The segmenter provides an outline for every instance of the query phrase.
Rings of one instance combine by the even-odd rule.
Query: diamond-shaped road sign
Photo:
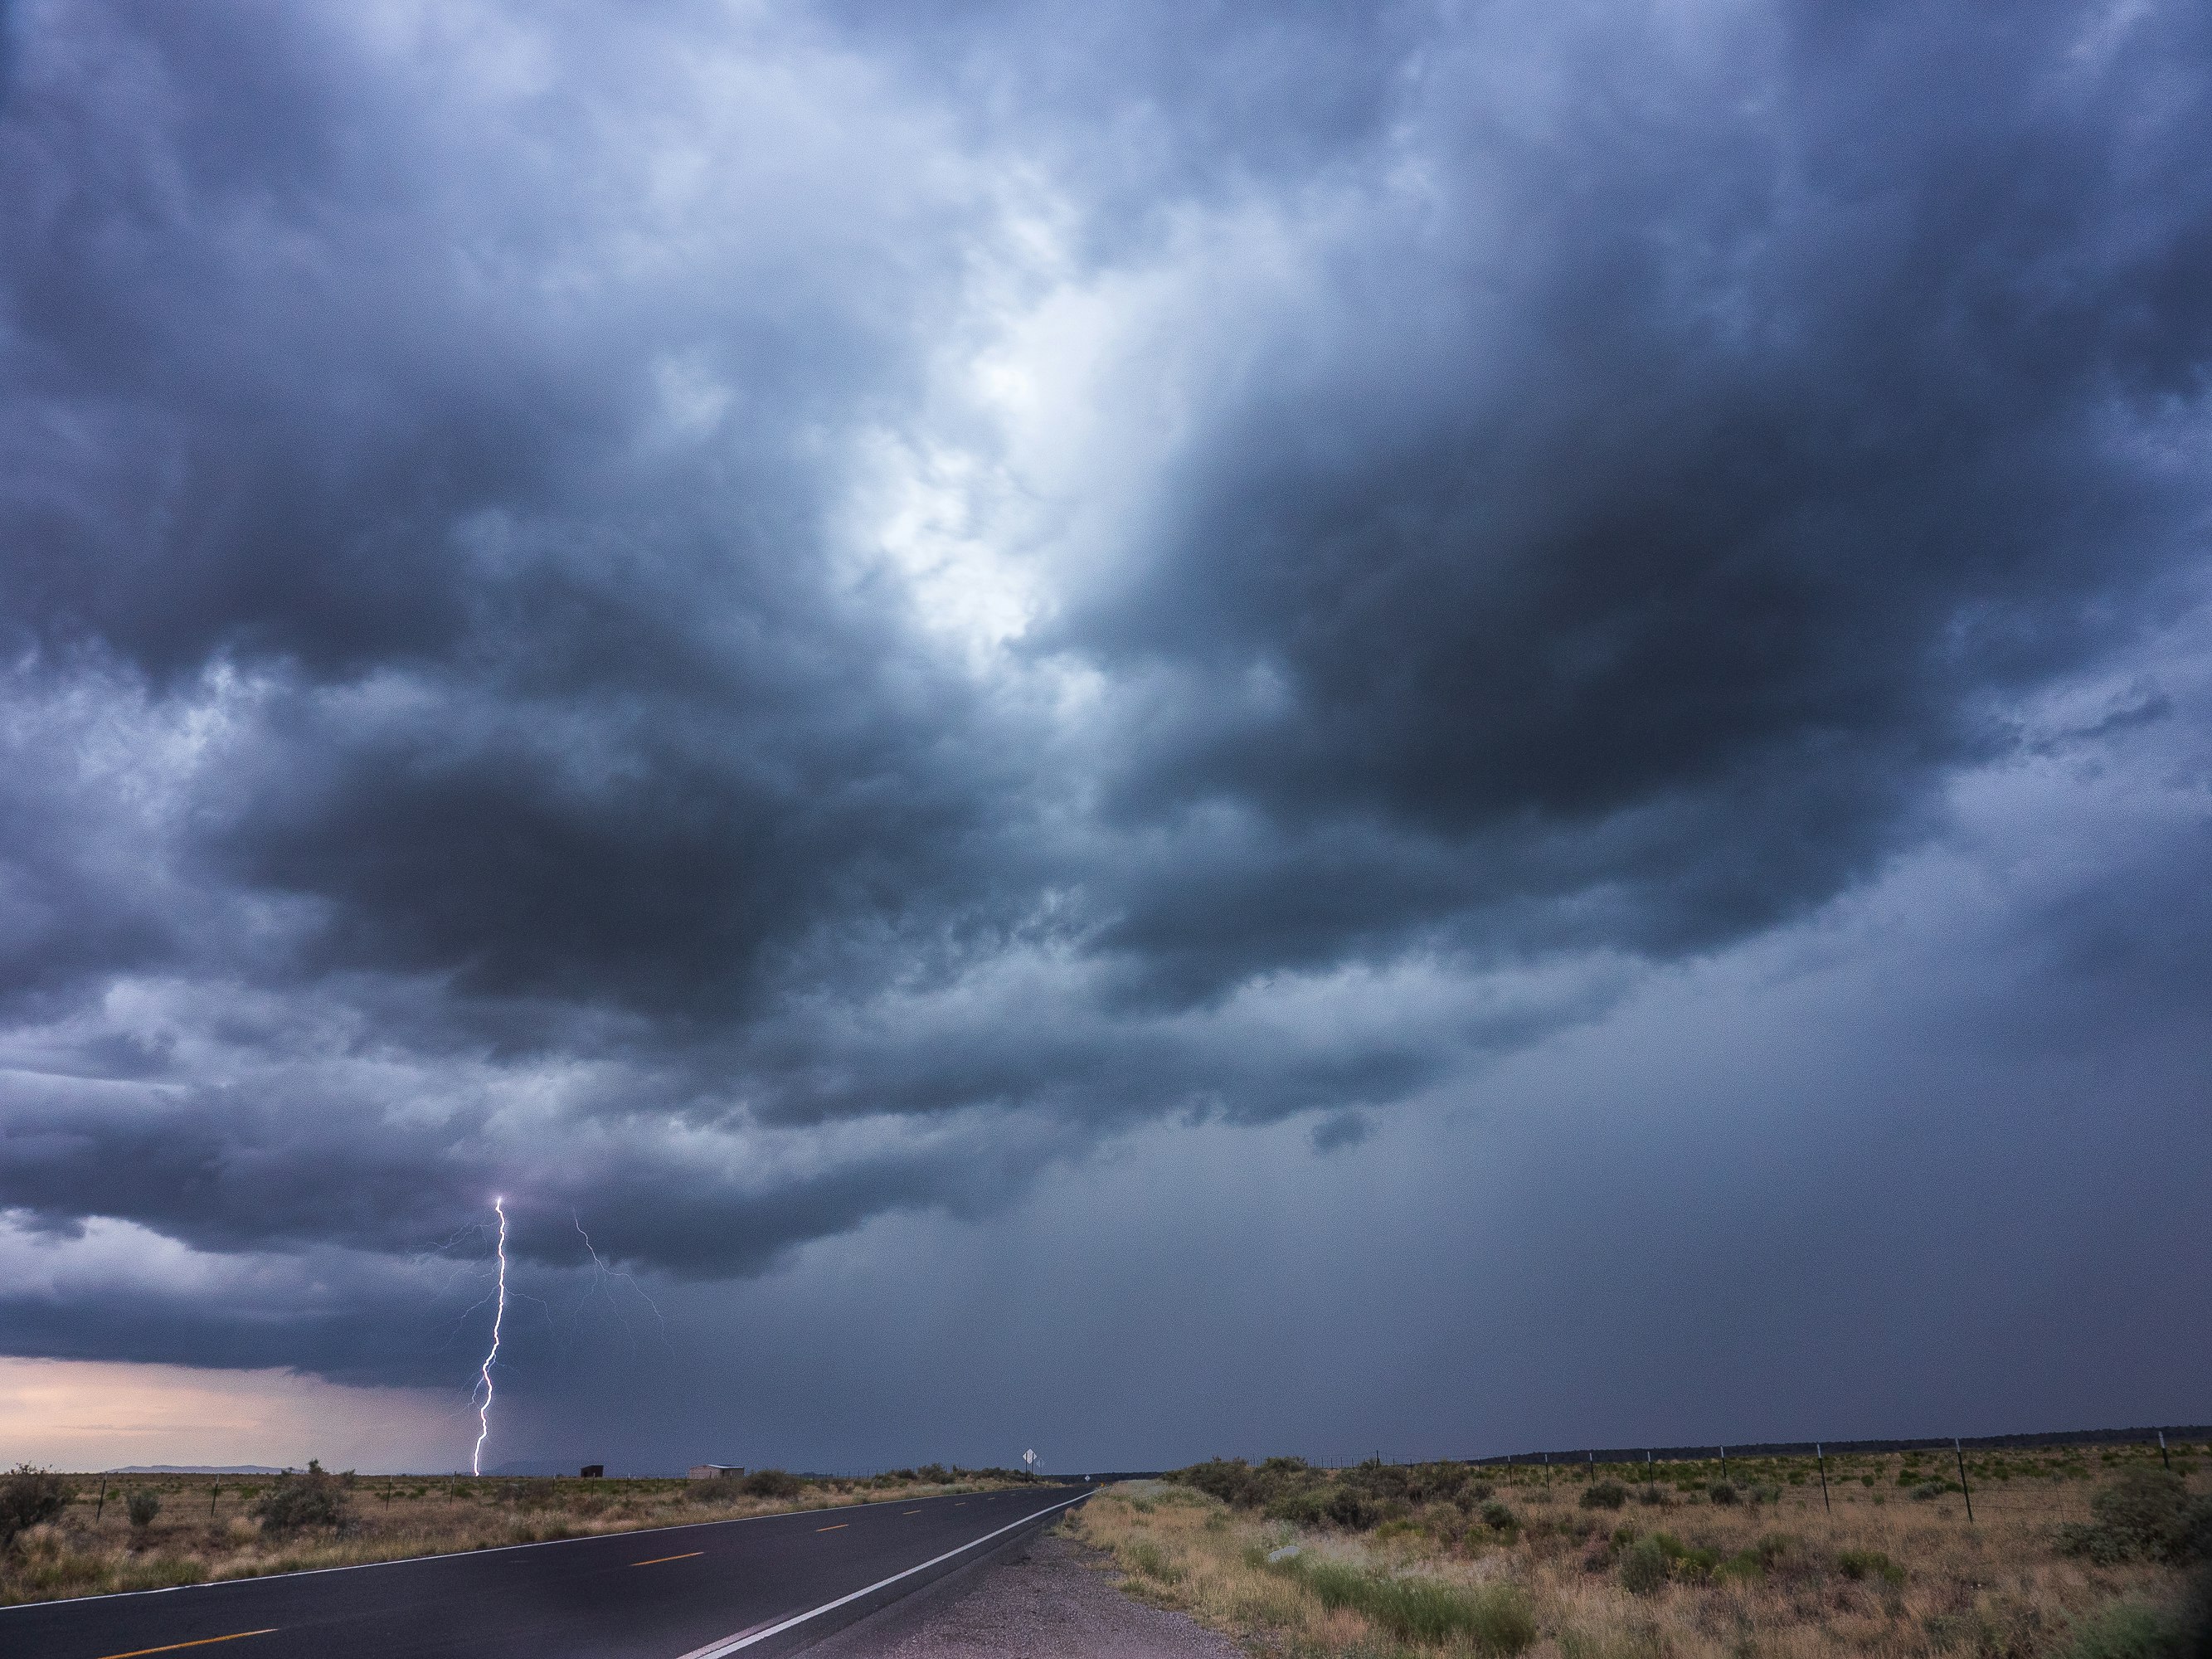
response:
[[[1023,1454],[1024,1463],[1033,1466],[1036,1460],[1037,1455],[1032,1448]]]

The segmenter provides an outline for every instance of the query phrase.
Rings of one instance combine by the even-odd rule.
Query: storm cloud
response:
[[[2202,1041],[2205,739],[2203,594],[2212,283],[2212,21],[2198,6],[1149,7],[172,7],[54,0],[8,12],[0,164],[0,1204],[24,1261],[0,1325],[9,1351],[434,1381],[441,1361],[410,1335],[438,1248],[514,1194],[520,1252],[550,1273],[574,1271],[579,1212],[623,1267],[696,1294],[918,1215],[982,1227],[1126,1146],[1297,1133],[1325,1169],[1387,1156],[1393,1115],[1474,1097],[1510,1117],[1498,1069],[1690,975],[1789,949],[1952,860],[2076,860],[1908,970],[1934,988],[2000,933],[2021,972],[1961,1041],[1997,1066],[2050,1037],[2046,1007],[2173,1010],[2165,1041]],[[2057,798],[2114,805],[2097,836],[2041,838]],[[2081,1054],[2124,1040],[2082,1013]]]

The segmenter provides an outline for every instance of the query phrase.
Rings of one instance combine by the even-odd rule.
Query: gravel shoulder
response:
[[[1178,1613],[1145,1605],[1122,1594],[1103,1553],[1050,1532],[890,1608],[807,1650],[810,1659],[1012,1659],[1038,1655],[1057,1659],[1245,1659],[1239,1646]]]

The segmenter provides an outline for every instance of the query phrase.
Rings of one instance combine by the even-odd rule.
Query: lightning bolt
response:
[[[664,1347],[669,1346],[665,1322],[658,1306],[636,1282],[634,1275],[613,1269],[592,1244],[576,1212],[572,1208],[572,1222],[581,1237],[596,1270],[592,1285],[578,1306],[577,1317],[594,1293],[603,1292],[607,1280],[617,1279],[625,1282],[654,1315]],[[612,1293],[605,1291],[605,1300],[634,1342],[635,1337]]]
[[[479,1404],[480,1431],[472,1453],[471,1474],[481,1476],[481,1456],[489,1432],[489,1413],[495,1390],[490,1370],[498,1353],[507,1298],[507,1222],[501,1197],[495,1196],[495,1209],[498,1218],[497,1251],[498,1270],[495,1312],[490,1346],[480,1369],[481,1401]]]

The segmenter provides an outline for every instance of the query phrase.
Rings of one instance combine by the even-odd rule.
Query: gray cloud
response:
[[[247,1316],[224,1277],[19,1297],[5,1327],[17,1350],[428,1375],[415,1347],[378,1370],[374,1335],[419,1319],[419,1289],[385,1273],[518,1192],[519,1251],[549,1273],[574,1269],[568,1210],[589,1206],[623,1262],[682,1279],[757,1275],[818,1243],[933,1211],[993,1225],[1025,1192],[1153,1127],[1311,1119],[1300,1144],[1342,1167],[1387,1148],[1388,1108],[1477,1088],[1501,1058],[1607,1016],[1648,981],[1806,927],[1959,828],[1960,793],[2036,763],[2090,769],[2160,824],[2204,730],[2181,617],[2202,599],[2212,26],[2187,6],[1970,15],[1790,4],[1632,22],[1516,7],[1255,11],[1033,6],[535,13],[488,5],[342,20],[226,5],[178,12],[84,3],[11,13],[0,149],[0,1204],[38,1239],[112,1218],[219,1262],[352,1263]],[[1975,1041],[2011,1053],[2051,985],[2190,1007],[2206,969],[2174,871],[2203,872],[2202,839],[2167,834],[2021,922],[2011,1003]]]

